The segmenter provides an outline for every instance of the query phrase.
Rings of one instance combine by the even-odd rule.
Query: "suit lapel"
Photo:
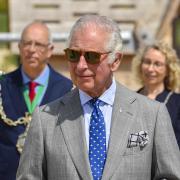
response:
[[[22,87],[23,87],[22,82],[22,78],[20,70],[20,68],[18,68],[18,70],[14,72],[11,76],[9,80],[10,82],[7,83],[7,90],[10,96],[10,100],[12,101],[12,105],[13,105],[16,112],[21,116],[23,115],[24,117],[24,112],[28,112],[26,104],[23,96]]]
[[[108,151],[107,158],[103,174],[103,178],[101,179],[110,179],[110,178],[117,167],[120,163],[124,150],[125,151],[127,144],[128,140],[127,139],[128,135],[133,119],[134,110],[132,108],[132,102],[136,99],[129,93],[129,90],[123,87],[117,83],[117,87],[114,105],[113,108],[114,108],[112,114],[111,130],[109,143],[109,147]]]
[[[85,135],[84,124],[83,126],[84,120],[83,115],[83,111],[81,107],[78,91],[76,89],[73,93],[76,95],[72,94],[73,98],[70,97],[71,100],[66,104],[64,105],[70,106],[67,108],[66,106],[63,110],[62,108],[63,115],[61,115],[60,120],[64,120],[64,121],[61,125],[62,132],[70,154],[77,169],[79,173],[82,177],[82,179],[92,179],[91,176],[91,172],[89,164],[88,155],[88,151],[86,145]]]
[[[128,140],[127,140],[130,127],[131,127],[135,111],[132,104],[136,100],[133,94],[127,89],[118,84],[117,83],[117,88],[113,110],[112,117],[111,133],[109,143],[108,155],[105,166],[102,179],[110,179],[118,165],[120,164],[120,161],[126,148]],[[70,154],[75,165],[79,173],[82,177],[82,179],[92,179],[90,166],[89,163],[87,147],[86,148],[85,132],[83,122],[84,122],[83,115],[83,111],[81,107],[78,91],[74,90],[71,95],[68,102],[64,102],[65,108],[59,110],[64,113],[60,115],[60,121],[63,121],[63,123],[60,123],[61,129]]]

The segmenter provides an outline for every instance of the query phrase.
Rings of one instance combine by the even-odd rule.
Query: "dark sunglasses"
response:
[[[101,55],[106,54],[112,53],[110,52],[104,52],[104,53],[92,51],[80,51],[67,48],[67,49],[64,50],[67,58],[68,60],[69,61],[73,63],[77,63],[80,59],[81,56],[83,55],[87,63],[92,64],[96,64],[100,63],[100,59]]]

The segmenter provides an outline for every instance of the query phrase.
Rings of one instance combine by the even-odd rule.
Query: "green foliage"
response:
[[[0,0],[0,32],[7,32],[8,30],[8,6],[7,8],[8,5],[7,0]]]
[[[0,12],[7,12],[8,6],[8,1],[6,0],[0,0]]]
[[[0,25],[1,23],[0,28],[0,32],[8,32],[8,18],[6,14],[0,13]],[[4,48],[8,47],[8,43],[2,42],[0,42],[0,48]]]
[[[0,32],[7,32],[8,30],[8,18],[6,14],[2,13],[0,13],[0,24],[1,24],[0,28]]]
[[[7,12],[8,10],[8,0],[0,0],[0,12]]]
[[[178,21],[177,21],[175,29],[175,44],[178,46],[180,46],[180,20]]]
[[[0,32],[8,32],[8,0],[0,0]],[[6,48],[8,47],[8,43],[0,43],[0,49],[2,48]]]

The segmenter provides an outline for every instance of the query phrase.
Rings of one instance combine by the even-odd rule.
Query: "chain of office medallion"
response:
[[[10,126],[14,126],[23,125],[21,124],[27,125],[31,120],[31,115],[27,112],[25,113],[25,117],[21,117],[16,120],[17,121],[10,120],[12,119],[7,118],[2,105],[2,101],[1,92],[0,94],[0,114],[1,118],[0,119],[6,124]]]
[[[25,117],[21,117],[19,118],[15,121],[11,120],[12,119],[7,118],[3,108],[2,102],[1,91],[1,84],[0,87],[0,118],[1,116],[0,120],[1,120],[6,124],[10,126],[15,126],[13,127],[20,125],[25,125],[26,127],[24,133],[20,134],[18,137],[18,139],[16,145],[17,150],[21,155],[24,146],[25,138],[26,138],[30,123],[31,119],[31,117],[30,113],[26,112],[25,115]]]

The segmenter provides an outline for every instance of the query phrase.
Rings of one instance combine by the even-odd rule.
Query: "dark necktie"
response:
[[[93,111],[90,119],[89,136],[89,159],[92,173],[93,177],[94,180],[100,180],[102,176],[105,163],[106,159],[106,134],[104,118],[102,113],[99,107],[100,100],[98,99],[94,99],[90,100],[90,104],[91,103],[93,107]]]
[[[32,102],[36,94],[35,89],[35,88],[38,84],[36,82],[30,81],[29,84],[29,97],[31,102]]]

